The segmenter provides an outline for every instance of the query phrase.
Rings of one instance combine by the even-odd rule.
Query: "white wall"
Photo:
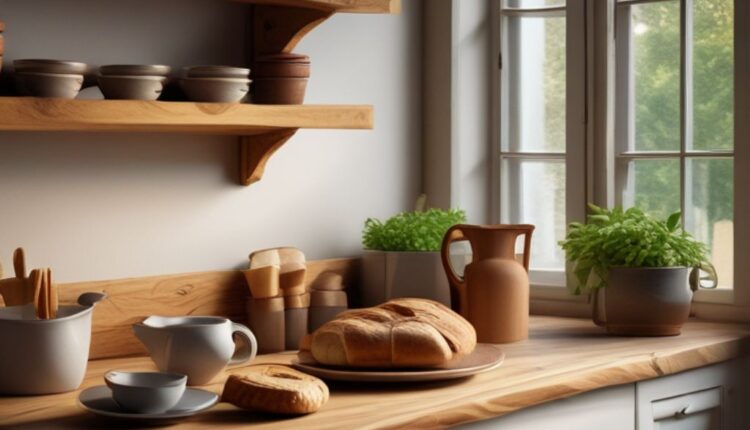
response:
[[[237,142],[232,137],[155,134],[0,133],[0,260],[8,271],[13,247],[25,246],[31,267],[51,266],[58,281],[91,280],[241,267],[252,249],[288,244],[298,246],[311,258],[357,255],[362,224],[367,216],[386,217],[411,207],[420,189],[421,1],[405,0],[402,15],[336,15],[306,37],[296,50],[311,56],[313,69],[306,103],[374,104],[376,129],[369,131],[326,130],[301,131],[270,160],[263,180],[247,188],[237,185]],[[214,0],[32,0],[22,1],[0,0],[0,20],[6,21],[6,67],[16,58],[54,58],[79,60],[95,64],[120,63],[165,63],[177,67],[193,64],[239,64],[243,63],[244,5]]]

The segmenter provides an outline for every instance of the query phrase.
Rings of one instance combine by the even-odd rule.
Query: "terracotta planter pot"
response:
[[[363,258],[363,288],[361,295],[363,306],[374,306],[393,298],[406,297],[414,297],[431,299],[450,307],[450,291],[447,278],[443,269],[440,252],[397,252],[365,251]]]
[[[303,104],[307,82],[307,78],[259,78],[254,81],[252,96],[253,103],[260,104]]]
[[[699,287],[698,276],[691,276],[689,281],[690,267],[638,268],[616,267],[609,270],[608,285],[594,292],[593,309],[593,319],[596,324],[605,327],[608,333],[616,335],[637,336],[668,336],[679,335],[682,327],[689,317],[693,293]]]
[[[310,75],[310,63],[289,63],[267,62],[258,62],[253,70],[253,79],[264,78],[284,77],[295,78],[308,78]]]

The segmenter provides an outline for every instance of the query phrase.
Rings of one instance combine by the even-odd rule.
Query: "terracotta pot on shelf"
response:
[[[308,79],[310,75],[310,62],[309,57],[300,54],[286,53],[281,53],[259,57],[256,61],[253,70],[253,103],[262,104],[299,104],[303,103]]]
[[[478,342],[495,343],[504,343],[522,340],[528,338],[529,306],[529,288],[528,271],[531,235],[534,229],[534,225],[457,225],[450,228],[444,237],[442,248],[442,259],[446,274],[451,285],[451,301],[453,309],[465,317],[475,327]],[[463,278],[457,275],[450,264],[449,255],[450,244],[454,242],[466,240],[471,244],[472,254],[472,262],[466,266]],[[515,250],[516,240],[521,235],[525,235],[523,265],[516,260]]]

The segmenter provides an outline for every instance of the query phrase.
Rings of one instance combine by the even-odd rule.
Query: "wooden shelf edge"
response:
[[[263,5],[293,7],[323,10],[338,13],[356,13],[379,14],[397,14],[401,12],[401,0],[232,0],[238,2]]]
[[[0,131],[103,131],[126,132],[173,132],[243,135],[256,135],[291,128],[336,129],[373,129],[373,108],[368,105],[266,105],[120,100],[72,100],[23,97],[0,97]]]

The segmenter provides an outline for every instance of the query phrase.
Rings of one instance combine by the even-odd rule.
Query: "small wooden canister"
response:
[[[249,298],[247,302],[248,324],[255,336],[258,344],[258,353],[271,353],[283,351],[285,348],[285,322],[284,297],[273,297],[271,298]]]
[[[284,297],[285,307],[285,345],[287,350],[293,350],[298,349],[299,342],[308,332],[308,314],[311,298],[310,294],[303,294],[301,295]]]
[[[262,298],[270,298],[279,296],[279,266],[266,266],[261,268],[242,270],[251,292],[252,297],[257,299]]]
[[[342,291],[313,291],[311,294],[311,306],[309,312],[309,329],[311,332],[316,330],[325,323],[335,318],[340,313],[348,309],[347,298],[346,292]]]

